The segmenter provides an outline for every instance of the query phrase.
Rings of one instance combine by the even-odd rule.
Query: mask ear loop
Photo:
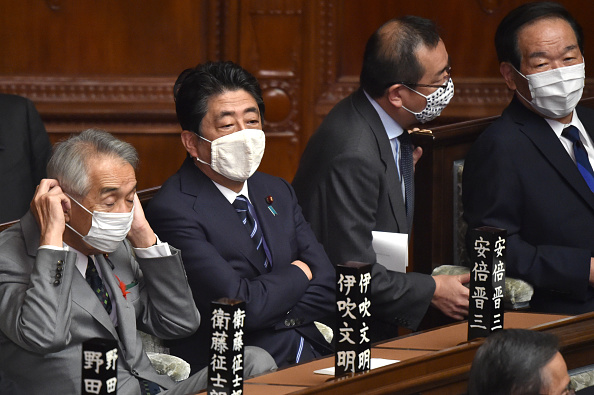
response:
[[[67,223],[64,225],[67,227],[75,233],[82,238],[85,237],[82,234],[75,230],[72,226]]]
[[[196,160],[196,161],[209,166],[212,167],[212,165],[202,160],[196,156],[194,159]]]
[[[402,85],[404,86],[411,91],[425,98],[426,103],[424,108],[420,111],[418,113],[413,111],[409,109],[403,105],[401,107],[403,108],[410,113],[416,116],[419,114],[420,114],[427,108],[428,102],[428,97],[404,84]]]
[[[65,194],[69,197],[71,201],[73,201],[84,210],[92,216],[93,216],[93,213],[91,212],[85,207],[75,199],[69,194],[65,192]],[[83,239],[84,236],[72,227],[69,223],[65,223],[66,228],[67,227]]]
[[[519,90],[517,89],[516,88],[516,93],[523,99],[528,103],[531,103],[531,100],[529,100],[521,94]]]
[[[79,206],[86,211],[91,215],[93,215],[93,213],[91,212],[85,207],[70,195],[67,193],[65,193],[67,196]]]
[[[442,88],[444,87],[440,87],[435,90],[435,91],[428,95],[425,95],[413,89],[408,86],[403,84],[405,87],[421,96],[426,99],[426,104],[424,108],[420,111],[417,113],[414,112],[402,105],[402,109],[403,108],[410,113],[416,116],[426,110],[429,104],[429,98],[441,89],[444,89],[444,93],[447,91],[448,87]],[[448,84],[449,84],[451,80],[451,76],[448,80]]]
[[[212,168],[212,165],[202,160],[197,156],[194,158],[196,161],[209,166]],[[199,134],[195,132],[193,132],[197,137],[203,140],[209,142],[212,146],[212,141],[205,138]]]
[[[513,70],[527,81],[528,81],[528,78],[518,70],[515,67],[512,63],[509,63]],[[529,100],[523,95],[520,92],[516,86],[516,88],[515,92],[523,99],[528,103],[531,103],[531,100]]]
[[[510,65],[514,70],[515,71],[526,80],[528,80],[528,78],[517,69],[515,67],[512,63],[509,63]]]

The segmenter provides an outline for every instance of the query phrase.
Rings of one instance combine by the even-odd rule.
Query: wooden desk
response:
[[[461,344],[466,343],[468,334],[467,321],[462,322],[434,329],[417,334],[413,334],[382,343],[376,346],[381,348],[404,349],[418,349],[437,351],[456,346]],[[553,322],[570,318],[569,316],[515,312],[506,312],[504,319],[504,328],[534,328],[546,323]]]
[[[399,359],[400,363],[344,378],[313,374],[315,370],[334,366],[334,357],[328,357],[247,380],[244,385],[244,395],[265,394],[349,394],[370,393],[379,394],[396,392],[400,393],[447,394],[459,394],[464,392],[469,369],[475,352],[482,340],[466,343],[467,323],[466,321],[435,329],[402,337],[379,344],[372,348],[372,358]],[[590,342],[594,351],[594,314],[577,319],[569,316],[514,312],[509,312],[505,314],[504,324],[505,328],[527,328],[552,331],[562,338],[561,344],[576,353],[583,341]],[[576,332],[568,325],[589,326],[591,335],[587,335],[588,329],[583,329],[578,336],[582,340],[576,341],[564,341],[564,335]],[[585,361],[582,355],[580,363]],[[594,352],[590,354],[594,360]]]

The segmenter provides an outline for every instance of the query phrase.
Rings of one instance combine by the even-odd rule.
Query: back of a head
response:
[[[136,170],[139,160],[137,152],[132,145],[117,138],[105,131],[97,129],[88,129],[57,144],[47,166],[47,173],[49,178],[57,179],[64,191],[77,197],[84,197],[90,191],[87,163],[89,158],[102,155],[112,158],[118,158],[128,163]]]
[[[200,134],[200,124],[208,110],[208,102],[211,97],[230,91],[244,90],[254,98],[257,104],[263,122],[265,109],[259,84],[254,76],[237,64],[229,61],[225,62],[208,62],[183,71],[179,76],[174,85],[174,96],[178,120],[182,129]]]
[[[507,14],[500,23],[496,31],[495,38],[495,46],[499,62],[510,62],[516,69],[520,70],[521,56],[518,45],[518,33],[523,27],[543,18],[558,18],[567,21],[574,31],[577,39],[580,50],[583,54],[583,32],[581,27],[573,17],[561,4],[554,2],[535,2],[524,4],[514,9]]]
[[[366,45],[360,77],[360,83],[362,87],[371,97],[376,98],[382,96],[387,87],[396,83],[416,83],[421,79],[425,71],[415,55],[420,46],[425,46],[429,48],[435,48],[440,40],[439,34],[435,25],[431,20],[415,16],[405,16],[390,20],[380,27],[369,39]]]
[[[481,395],[485,394],[502,395],[538,394],[543,384],[543,379],[541,375],[541,369],[558,353],[558,341],[555,336],[547,333],[520,329],[509,329],[497,332],[489,336],[478,350],[472,364],[468,386],[468,395]]]

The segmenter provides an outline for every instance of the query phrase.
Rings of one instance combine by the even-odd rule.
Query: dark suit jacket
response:
[[[27,211],[35,190],[41,179],[46,177],[46,166],[51,154],[51,145],[47,134],[40,117],[31,101],[25,98],[13,95],[0,94],[0,184],[2,188],[0,195],[0,223],[18,219]]]
[[[535,286],[535,293],[531,303],[533,309],[539,311],[573,314],[588,312],[594,310],[594,289],[588,285],[590,260],[594,253],[594,195],[589,189],[574,163],[551,128],[543,118],[531,111],[515,98],[499,119],[483,132],[471,149],[465,161],[463,180],[464,217],[468,223],[470,229],[485,225],[507,229],[507,272],[509,276],[522,278]],[[594,138],[594,111],[578,107],[577,113],[588,133]]]
[[[102,255],[95,256],[104,281],[111,288],[110,300],[117,306],[118,328],[114,325],[93,291],[76,267],[76,252],[39,249],[39,229],[33,216],[29,211],[20,222],[0,234],[0,365],[0,394],[81,394],[82,342],[94,338],[116,339],[118,343],[118,394],[141,394],[137,376],[154,382],[165,388],[171,388],[175,384],[168,376],[157,374],[144,351],[138,329],[162,338],[187,336],[195,331],[200,321],[186,278],[179,251],[171,248],[172,256],[135,260],[129,244],[122,242],[120,247],[106,258]],[[130,288],[125,298],[120,290],[117,277],[126,284],[139,283]],[[60,284],[55,285],[58,261],[64,262]]]
[[[401,187],[398,178],[397,169],[389,140],[378,114],[361,88],[334,107],[309,141],[301,160],[293,185],[306,218],[334,264],[341,264],[347,261],[376,263],[376,254],[372,247],[372,231],[409,233]],[[372,312],[378,317],[391,324],[416,329],[429,306],[435,287],[435,281],[429,276],[416,273],[405,274],[388,271],[381,264],[374,264],[372,271]],[[384,338],[397,336],[396,328],[385,328],[386,332],[376,335]]]
[[[204,317],[210,317],[210,302],[225,297],[246,301],[245,344],[262,347],[272,355],[279,367],[295,361],[297,341],[302,334],[311,344],[328,346],[313,323],[335,312],[335,275],[333,267],[302,215],[292,188],[282,179],[257,172],[248,181],[250,200],[255,208],[262,231],[271,253],[272,272],[266,272],[255,251],[254,244],[235,210],[209,178],[204,175],[188,157],[178,172],[165,182],[159,192],[151,201],[147,209],[147,218],[162,239],[180,247],[198,309]],[[191,363],[193,371],[208,364],[210,344],[210,325],[202,325],[194,336],[171,346],[171,351]],[[313,274],[313,278],[310,282],[300,268],[290,263],[298,259],[308,264]],[[273,206],[278,214],[273,216],[266,202],[266,196],[273,196]]]

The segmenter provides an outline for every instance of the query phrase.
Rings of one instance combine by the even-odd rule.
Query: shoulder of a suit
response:
[[[257,172],[248,179],[248,186],[250,191],[250,195],[267,191],[270,193],[273,191],[277,193],[289,193],[290,189],[292,188],[289,182],[280,177],[261,172]]]
[[[579,105],[575,108],[581,121],[583,121],[583,118],[594,121],[594,109],[593,109]]]
[[[275,180],[276,181],[281,181],[282,179],[283,178],[259,171],[256,171],[248,180],[248,182],[253,181],[251,182],[255,181],[257,182],[262,180],[271,181]]]

